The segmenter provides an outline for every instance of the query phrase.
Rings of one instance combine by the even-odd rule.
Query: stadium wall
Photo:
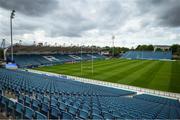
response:
[[[47,72],[35,70],[29,69],[27,70],[30,72],[41,74],[45,74],[50,76],[63,77],[71,79],[77,81],[86,83],[99,85],[109,87],[120,89],[136,92],[138,93],[136,94],[148,94],[158,96],[174,99],[176,99],[180,101],[180,94],[178,93],[167,92],[163,91],[150,89],[138,87],[132,86],[121,84],[114,83],[101,81],[97,80],[90,79],[73,76],[60,74],[59,74]]]

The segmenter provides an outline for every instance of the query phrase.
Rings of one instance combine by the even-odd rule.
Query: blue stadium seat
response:
[[[68,111],[70,113],[74,116],[76,116],[78,111],[78,109],[73,107],[74,106],[71,106]]]
[[[115,118],[109,113],[103,113],[104,118],[106,119],[110,119],[110,120]]]
[[[43,96],[40,94],[36,94],[36,99],[41,102],[43,101]]]
[[[37,100],[32,99],[32,107],[31,105],[32,109],[35,109],[33,110],[38,111],[40,108],[41,103]]]
[[[88,119],[88,112],[86,111],[80,110],[79,115],[79,117],[84,119]]]
[[[101,115],[101,111],[97,109],[92,109],[92,115]]]
[[[24,96],[20,94],[18,96],[18,102],[24,104]]]
[[[15,102],[9,99],[8,102],[7,112],[8,116],[10,115],[14,117],[15,113],[14,115],[15,106]]]
[[[66,111],[67,107],[65,104],[66,103],[60,102],[59,103],[59,109],[63,111]]]
[[[42,113],[47,116],[49,111],[49,107],[47,103],[42,103],[41,108],[41,113]]]
[[[89,111],[90,109],[90,107],[86,105],[83,105],[82,109],[85,111]]]
[[[3,93],[3,90],[1,85],[0,87],[0,95],[4,94]]]
[[[24,119],[33,119],[34,115],[34,110],[28,107],[25,107]]]
[[[62,112],[61,115],[61,119],[73,119],[73,116],[70,114],[66,112]]]
[[[31,103],[31,98],[27,96],[25,96],[25,106],[26,106],[30,107]]]
[[[35,113],[35,119],[39,120],[43,120],[48,119],[46,116],[41,113],[37,111]]]
[[[53,98],[53,99],[50,100],[51,106],[57,106],[58,102],[57,100]]]
[[[95,119],[99,120],[103,120],[104,118],[102,116],[98,115],[92,115],[92,119],[97,120]]]
[[[24,109],[24,105],[20,103],[17,102],[16,104],[15,115],[17,119],[22,119],[23,117]]]
[[[60,117],[60,111],[57,107],[56,109],[56,106],[51,106],[50,118],[53,119],[59,119]]]
[[[43,97],[43,102],[49,104],[49,98],[47,97]]]
[[[7,108],[8,102],[9,101],[7,97],[3,96],[1,96],[0,106],[1,110],[2,111],[3,111],[7,112]]]

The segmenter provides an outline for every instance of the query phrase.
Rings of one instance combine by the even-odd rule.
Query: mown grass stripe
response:
[[[148,88],[151,88],[161,90],[165,90],[169,91],[169,87],[171,75],[171,62],[164,62],[164,63],[160,69],[159,70],[154,77],[154,78],[149,84]]]
[[[154,78],[154,77],[156,74],[160,69],[164,63],[165,62],[157,61],[155,65],[154,63],[149,69],[147,69],[144,71],[143,72],[140,76],[135,78],[134,76],[134,81],[129,84],[131,85],[138,86],[142,87],[149,88],[150,81],[151,82]]]
[[[180,92],[180,76],[179,78],[180,70],[180,62],[172,62],[171,66],[172,64],[171,71],[171,75],[169,87],[169,91],[174,92]]]
[[[96,76],[95,77],[101,76],[100,77],[104,75],[107,77],[108,75],[114,73],[112,72],[118,69],[119,71],[119,68],[124,67],[122,68],[126,67],[131,66],[131,65],[136,63],[138,61],[126,61],[128,62],[123,62],[122,64],[122,62],[114,64],[111,66],[106,66],[102,68],[96,69],[94,70],[96,71],[95,74]]]
[[[138,70],[141,69],[150,63],[150,61],[142,61],[137,64],[133,66],[133,65],[128,68],[125,69],[127,70],[119,73],[120,75],[121,76],[117,76],[118,80],[117,82],[120,83],[126,83],[127,85],[128,81],[127,79],[128,77],[129,76]]]

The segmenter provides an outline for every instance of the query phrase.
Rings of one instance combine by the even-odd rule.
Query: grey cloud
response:
[[[171,27],[179,27],[180,25],[180,0],[139,0],[137,3],[140,8],[141,12],[141,14],[151,14],[155,16],[156,20],[157,21],[153,21],[157,23],[155,24]]]
[[[123,17],[126,13],[127,12],[123,10],[121,4],[121,3],[116,0],[111,0],[113,1],[105,1],[104,4],[103,8],[101,9],[99,17],[97,21],[98,22],[99,20],[99,24],[98,25],[100,29],[105,30],[116,29],[125,22],[126,19],[124,18],[123,20]]]
[[[94,24],[90,23],[89,22],[84,20],[85,21],[78,22],[80,23],[75,23],[74,21],[70,22],[68,20],[68,23],[64,22],[63,24],[57,24],[55,23],[48,27],[53,27],[53,29],[49,29],[51,30],[46,32],[49,33],[49,36],[54,37],[62,36],[73,37],[81,37],[81,36],[83,33],[84,32],[88,30],[92,29],[96,27]]]
[[[82,34],[92,29],[98,29],[103,32],[108,33],[108,31],[115,30],[119,28],[126,20],[128,17],[126,11],[123,11],[121,4],[122,3],[117,0],[112,0],[114,1],[109,0],[101,1],[91,0],[93,1],[85,0],[75,0],[77,1],[71,0],[38,0],[34,1],[28,0],[1,0],[0,3],[0,7],[7,9],[13,9],[17,10],[17,16],[14,21],[16,22],[16,26],[15,27],[16,31],[13,32],[16,34],[23,34],[32,32],[38,29],[43,30],[45,31],[48,36],[53,37],[65,36],[70,37],[81,37]],[[91,11],[94,11],[93,10],[97,11],[94,14],[95,18],[90,20],[89,16],[91,16]],[[46,12],[51,13],[45,15]],[[19,13],[23,13],[21,16]],[[32,17],[32,16],[36,16],[37,17]],[[23,14],[25,15],[24,17]]]
[[[166,13],[161,15],[158,17],[161,19],[161,23],[165,25],[167,25],[175,27],[179,27],[180,25],[180,2],[179,0],[179,4],[177,4],[173,6],[172,5],[169,9],[164,11]]]
[[[8,10],[16,9],[15,10],[22,13],[26,15],[35,16],[41,16],[46,14],[49,13],[56,8],[57,8],[58,2],[55,0],[0,0],[0,7],[4,8]]]

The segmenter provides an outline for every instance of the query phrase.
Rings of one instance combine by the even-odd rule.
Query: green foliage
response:
[[[52,66],[48,66],[40,68],[35,68],[38,70],[46,71],[56,73],[71,75],[76,76],[93,79],[110,82],[124,84],[141,87],[146,88],[161,90],[165,91],[176,92],[180,93],[180,61],[166,61],[144,60],[135,60],[115,59],[112,59],[108,60],[100,60],[94,61],[94,71],[92,74],[92,69],[91,67],[92,63],[91,61],[87,62],[85,60],[82,64],[83,68],[81,72],[81,63],[69,64],[58,65]]]
[[[156,51],[164,51],[160,48],[157,48]]]
[[[178,55],[180,56],[180,45],[176,44],[175,44],[171,46],[171,49],[173,54]]]
[[[136,50],[143,51],[153,51],[154,49],[153,45],[138,45],[136,49]]]
[[[0,59],[3,59],[3,49],[0,48]]]
[[[123,52],[123,53],[129,50],[129,48],[123,47],[113,47],[115,48],[111,47],[105,46],[107,47],[104,47],[102,51],[108,51],[110,54],[111,56],[113,53],[113,49],[114,51],[114,56],[118,56],[119,54]]]

